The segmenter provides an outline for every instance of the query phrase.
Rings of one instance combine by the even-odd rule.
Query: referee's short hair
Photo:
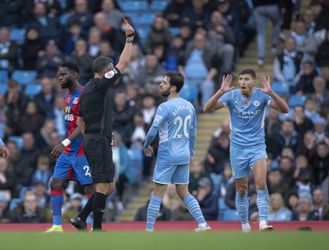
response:
[[[177,92],[179,92],[183,86],[184,84],[184,78],[183,74],[182,74],[179,72],[170,71],[166,73],[166,76],[169,77],[170,81],[169,81],[172,86],[176,86],[177,90]]]
[[[239,74],[239,76],[242,75],[247,74],[252,75],[250,76],[254,79],[256,79],[256,72],[252,69],[246,69],[242,70]]]
[[[79,68],[77,64],[72,62],[66,62],[62,64],[61,63],[60,68],[67,68],[71,71],[75,72],[75,73],[79,74],[80,72]]]
[[[92,63],[92,69],[93,73],[98,73],[102,71],[107,67],[112,64],[113,64],[113,60],[111,58],[103,56],[98,56]]]

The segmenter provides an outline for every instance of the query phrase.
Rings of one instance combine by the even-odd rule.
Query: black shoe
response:
[[[70,219],[70,223],[78,230],[80,231],[84,231],[88,229],[87,227],[87,223],[77,216],[75,216]]]

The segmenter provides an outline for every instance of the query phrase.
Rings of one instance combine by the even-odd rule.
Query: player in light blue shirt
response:
[[[226,106],[228,107],[231,117],[230,148],[230,159],[237,190],[235,200],[243,231],[246,232],[250,231],[250,227],[248,217],[249,204],[247,195],[248,193],[248,177],[253,171],[257,192],[257,204],[260,218],[259,227],[260,231],[269,231],[274,230],[272,226],[268,225],[267,221],[268,215],[269,201],[266,181],[267,177],[267,155],[266,151],[264,126],[265,112],[269,107],[283,113],[288,113],[289,109],[287,103],[272,90],[269,77],[262,77],[263,89],[255,88],[256,74],[254,70],[250,69],[246,69],[239,73],[239,81],[240,89],[234,89],[230,85],[233,78],[231,75],[223,76],[221,87],[209,100],[203,109],[207,112],[213,112]]]
[[[154,224],[160,208],[161,201],[166,191],[169,184],[175,184],[177,194],[185,203],[189,211],[198,224],[196,231],[205,231],[210,229],[204,218],[198,203],[196,199],[188,192],[189,174],[189,167],[190,159],[194,153],[196,130],[196,119],[195,110],[192,104],[184,99],[180,98],[178,93],[181,89],[184,83],[184,78],[182,74],[178,72],[168,72],[160,84],[161,95],[167,97],[167,101],[161,104],[158,108],[152,125],[148,132],[144,146],[144,152],[147,157],[153,155],[153,148],[150,146],[158,132],[159,134],[159,144],[157,158],[153,178],[155,185],[147,211],[147,220],[146,231],[153,231]]]
[[[8,158],[9,154],[9,150],[5,145],[1,138],[0,139],[0,156]]]

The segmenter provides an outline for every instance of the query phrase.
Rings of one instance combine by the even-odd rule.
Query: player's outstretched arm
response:
[[[289,107],[287,103],[279,96],[272,90],[270,82],[270,77],[268,76],[262,76],[261,79],[263,84],[263,88],[261,88],[261,91],[271,96],[272,100],[270,104],[270,107],[282,113],[288,113],[289,111]]]
[[[131,59],[132,51],[132,46],[135,33],[135,31],[133,27],[124,19],[125,21],[126,30],[125,31],[126,38],[126,42],[123,50],[120,56],[118,64],[116,66],[119,70],[122,73],[128,65]]]
[[[220,89],[211,97],[205,105],[204,107],[204,111],[207,112],[213,112],[224,107],[224,104],[220,102],[218,102],[219,98],[225,93],[233,89],[234,88],[230,86],[233,79],[233,76],[231,75],[225,75],[222,77],[222,81]]]

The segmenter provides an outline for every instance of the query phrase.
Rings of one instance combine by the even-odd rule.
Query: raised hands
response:
[[[262,76],[261,78],[263,85],[263,86],[260,90],[264,92],[265,93],[269,94],[273,91],[271,87],[271,81],[269,76]]]
[[[131,37],[135,35],[135,31],[131,24],[123,17],[123,18],[125,25],[125,33],[126,37]]]
[[[222,79],[221,88],[220,86],[220,91],[225,93],[226,92],[227,92],[233,89],[233,87],[231,87],[232,79],[233,81],[233,76],[231,75],[223,75]]]

